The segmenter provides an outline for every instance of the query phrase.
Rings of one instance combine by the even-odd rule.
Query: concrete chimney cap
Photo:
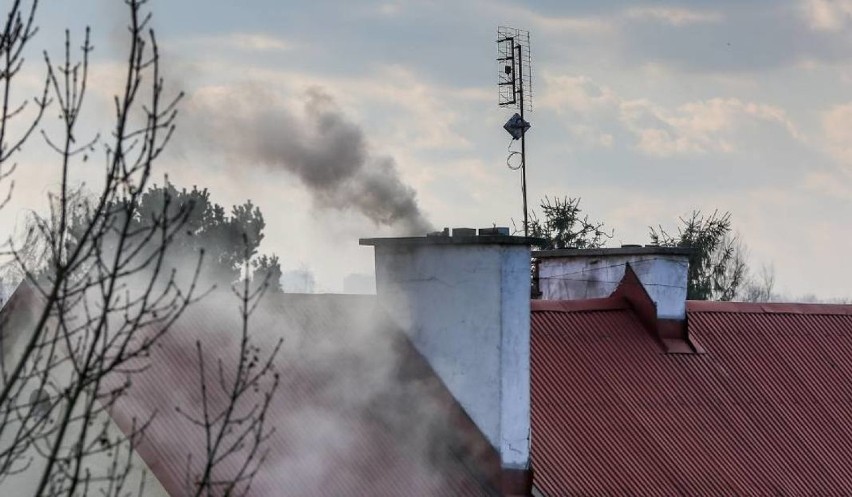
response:
[[[437,245],[514,245],[541,246],[545,241],[539,238],[518,236],[500,235],[473,235],[471,236],[452,236],[430,237],[409,237],[387,238],[365,238],[359,239],[359,244],[363,246],[414,246]]]
[[[681,256],[692,256],[695,252],[693,248],[673,247],[647,246],[643,247],[639,246],[633,247],[607,248],[579,249],[563,249],[536,251],[532,251],[532,256],[536,258],[554,258],[587,257],[624,256],[658,255]]]

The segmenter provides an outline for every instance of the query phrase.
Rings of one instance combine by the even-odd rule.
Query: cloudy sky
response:
[[[372,271],[372,249],[357,246],[357,237],[389,235],[423,227],[509,225],[522,219],[519,174],[505,167],[509,137],[501,127],[512,112],[497,107],[496,27],[501,24],[530,29],[533,58],[533,127],[527,136],[530,201],[546,196],[581,196],[584,211],[616,231],[610,245],[648,242],[648,225],[670,227],[694,209],[729,211],[756,267],[771,263],[777,272],[777,289],[793,296],[852,297],[852,222],[852,0],[725,0],[681,2],[442,0],[387,1],[151,0],[169,87],[186,92],[178,134],[159,170],[180,185],[209,187],[216,202],[228,205],[251,198],[268,219],[264,250],[279,253],[285,270],[309,267],[316,274],[319,290],[340,291],[345,274]],[[78,36],[87,23],[94,29],[93,94],[87,117],[92,127],[109,121],[108,95],[116,88],[122,54],[124,13],[121,0],[42,0],[36,49],[59,50],[66,25]],[[35,141],[17,174],[18,190],[2,221],[4,230],[56,184]]]

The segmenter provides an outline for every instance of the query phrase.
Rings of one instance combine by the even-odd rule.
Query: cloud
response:
[[[471,144],[466,138],[459,126],[460,114],[453,104],[461,100],[490,100],[494,98],[493,93],[468,89],[451,89],[438,87],[430,84],[414,71],[404,66],[393,65],[382,67],[377,71],[379,78],[353,82],[349,87],[363,96],[382,104],[394,104],[397,110],[405,110],[404,122],[400,121],[392,132],[400,135],[397,139],[417,148],[445,150],[453,148],[460,149],[470,148]],[[454,102],[447,98],[448,94],[453,96]]]
[[[852,199],[852,174],[844,178],[838,174],[834,174],[823,171],[810,173],[806,176],[803,184],[805,189],[813,192],[819,195],[826,195],[841,200]]]
[[[581,145],[591,148],[611,148],[614,142],[614,138],[612,134],[601,131],[593,126],[578,124],[573,124],[568,127],[570,133],[574,136]]]
[[[540,28],[544,31],[570,32],[578,34],[605,34],[613,32],[615,28],[614,24],[604,19],[596,17],[570,17],[566,16],[556,17],[552,17],[530,13],[529,20],[534,26]]]
[[[398,15],[402,12],[403,6],[400,2],[385,2],[378,6],[378,11],[381,15],[391,17]]]
[[[561,15],[557,13],[544,14],[538,9],[516,6],[512,4],[503,4],[498,7],[504,17],[518,20],[517,22],[527,25],[532,29],[560,35],[570,34],[577,35],[612,35],[623,31],[626,25],[632,22],[656,22],[678,27],[696,24],[717,23],[725,19],[721,13],[715,11],[664,6],[650,6],[632,7],[621,11],[615,10],[606,13],[606,6],[593,13],[586,13],[582,15]]]
[[[350,77],[320,76],[276,71],[246,71],[248,80],[268,81],[272,80],[288,86],[293,91],[302,91],[306,87],[318,86],[339,90],[341,102],[382,114],[382,120],[388,122],[387,128],[369,131],[381,133],[385,141],[404,143],[409,148],[425,150],[469,149],[471,145],[460,123],[462,116],[459,110],[463,105],[473,102],[491,101],[495,98],[493,92],[477,88],[456,88],[433,84],[412,69],[399,65],[386,65],[376,69],[374,73],[364,77]]]
[[[594,144],[607,149],[613,145],[615,128],[620,128],[634,137],[636,150],[650,156],[663,157],[714,152],[730,153],[738,149],[743,140],[742,133],[751,126],[769,124],[778,127],[793,139],[802,139],[802,135],[783,109],[772,105],[746,101],[736,98],[713,98],[689,102],[673,107],[664,106],[649,99],[633,99],[623,98],[610,88],[596,84],[589,76],[559,75],[545,74],[545,89],[542,100],[545,105],[559,113],[581,118],[581,122],[574,122],[569,128],[574,136],[587,145]]]
[[[517,24],[530,27],[531,30],[540,30],[544,32],[562,35],[568,34],[575,35],[599,35],[612,34],[617,29],[617,21],[608,17],[592,15],[582,16],[560,15],[546,15],[527,7],[519,6],[513,3],[496,4],[492,1],[484,1],[480,0],[481,8],[491,10],[499,14],[499,18],[512,19],[512,25]]]
[[[619,105],[621,99],[609,88],[597,85],[590,77],[582,75],[555,75],[546,71],[543,76],[545,91],[540,99],[541,108],[551,108],[560,113],[568,112],[588,115]]]
[[[260,33],[235,33],[225,37],[225,42],[239,49],[254,51],[287,51],[293,49],[293,44],[280,38]]]
[[[803,0],[801,7],[804,15],[810,27],[815,30],[834,32],[840,31],[846,27],[852,18],[852,0]]]
[[[838,162],[849,168],[848,170],[852,175],[852,102],[844,104],[838,105],[823,113],[822,120],[823,141],[826,148],[830,155],[834,157]]]
[[[697,24],[716,23],[721,21],[725,18],[720,12],[679,7],[657,6],[645,6],[628,8],[622,11],[615,11],[606,13],[578,15],[547,15],[531,8],[520,7],[505,4],[499,7],[507,18],[517,19],[534,29],[563,34],[567,33],[591,35],[613,34],[621,30],[626,23],[638,21],[643,22],[659,22],[674,26],[683,26]]]
[[[379,130],[371,129],[369,134],[381,134],[384,142],[404,143],[406,147],[423,150],[470,149],[471,144],[460,121],[465,117],[461,109],[484,102],[491,103],[495,98],[493,91],[480,87],[450,86],[435,82],[421,72],[399,64],[378,65],[366,75],[350,75],[328,74],[293,71],[278,66],[266,67],[225,60],[207,60],[199,71],[222,74],[220,81],[230,84],[241,84],[247,82],[260,82],[280,93],[299,94],[312,87],[320,87],[332,90],[340,104],[348,110],[354,110],[360,114],[380,115],[382,123],[387,125]]]
[[[505,10],[504,18],[529,26],[539,40],[545,36],[571,46],[564,54],[574,61],[585,56],[585,64],[618,59],[616,63],[629,67],[643,66],[649,63],[664,63],[681,71],[704,73],[757,74],[763,69],[795,66],[805,60],[821,63],[832,63],[849,60],[851,39],[845,27],[852,25],[852,0],[794,0],[790,2],[737,2],[727,0],[718,2],[670,2],[633,5],[623,2],[573,2],[570,7],[561,5],[539,5]],[[833,36],[825,36],[828,30]]]
[[[193,48],[198,47],[206,49],[225,50],[234,50],[242,52],[259,52],[263,53],[292,51],[296,46],[294,42],[280,37],[258,32],[238,32],[216,36],[197,36],[170,41],[169,46],[173,48]]]
[[[638,138],[637,148],[646,154],[663,157],[688,153],[722,152],[726,153],[735,151],[739,131],[748,123],[770,123],[783,127],[793,138],[800,137],[797,129],[787,116],[783,109],[769,105],[743,101],[736,98],[714,98],[684,104],[670,110],[646,100],[624,101],[621,106],[621,120]]]
[[[718,12],[706,11],[675,7],[650,6],[629,8],[625,12],[625,16],[629,19],[643,21],[654,21],[661,22],[675,26],[684,26],[694,24],[720,22],[723,18],[722,14]]]

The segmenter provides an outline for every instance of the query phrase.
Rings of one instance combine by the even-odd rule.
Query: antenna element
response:
[[[521,155],[520,167],[522,174],[522,188],[524,219],[524,230],[525,236],[529,235],[526,179],[525,136],[526,132],[530,127],[530,123],[525,120],[525,111],[532,111],[532,88],[530,47],[528,31],[508,27],[500,26],[497,31],[498,60],[498,106],[503,107],[517,108],[518,112],[514,114],[503,127],[512,136],[513,142],[520,139],[521,145],[520,157]],[[519,152],[512,151],[510,142],[510,153],[507,162]]]

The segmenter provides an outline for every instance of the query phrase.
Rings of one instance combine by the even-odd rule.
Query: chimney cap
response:
[[[694,254],[695,250],[691,248],[678,247],[642,246],[623,246],[619,248],[568,249],[559,249],[553,250],[533,251],[532,256],[538,258],[553,258],[584,257],[619,256],[636,255],[657,255],[690,256]]]
[[[476,229],[470,228],[459,227],[457,228],[453,228],[452,233],[452,237],[459,237],[476,236]]]
[[[508,227],[502,227],[492,226],[494,227],[480,228],[477,233],[481,236],[494,235],[510,235],[510,231]]]
[[[542,245],[545,241],[539,238],[503,235],[475,235],[471,236],[448,236],[416,237],[378,238],[365,238],[359,239],[359,244],[363,246],[416,246],[439,245],[515,245],[538,246]]]

